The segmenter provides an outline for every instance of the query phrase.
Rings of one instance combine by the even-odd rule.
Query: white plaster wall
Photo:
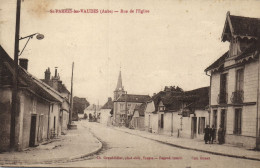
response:
[[[158,114],[152,114],[152,132],[154,133],[158,133]]]
[[[218,104],[217,101],[218,96],[220,88],[220,74],[218,73],[214,74],[212,74],[212,78],[211,85],[210,90],[211,88],[211,105],[216,105]]]
[[[249,64],[247,64],[245,65],[244,74],[244,102],[256,102],[257,100],[257,89],[258,81],[257,83],[258,75],[258,67],[257,62],[253,62]]]

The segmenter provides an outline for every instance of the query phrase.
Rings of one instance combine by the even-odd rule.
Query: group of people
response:
[[[215,135],[216,129],[215,129],[213,124],[212,129],[211,127],[210,129],[208,124],[204,130],[204,138],[205,144],[208,144],[208,142],[212,144],[213,144],[214,138],[215,140]]]
[[[205,144],[213,144],[213,142],[215,139],[216,134],[216,130],[213,124],[211,128],[210,128],[208,124],[204,130],[204,138]],[[225,135],[224,129],[220,126],[218,130],[218,140],[219,144],[223,144],[224,142],[224,133]]]

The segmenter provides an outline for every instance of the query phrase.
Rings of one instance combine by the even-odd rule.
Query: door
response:
[[[36,115],[32,115],[31,118],[31,122],[30,135],[29,146],[31,147],[35,146],[36,131]]]
[[[151,120],[151,116],[149,114],[148,116],[148,129],[150,129],[151,123],[150,125]]]
[[[217,120],[218,116],[217,118],[217,110],[213,110],[213,125],[215,129],[218,129]],[[215,131],[214,139],[216,139],[216,137],[217,131]]]
[[[161,114],[161,127],[163,130],[164,126],[164,114]]]
[[[164,114],[159,114],[158,119],[159,117],[158,124],[158,132],[161,133],[163,132],[164,124]]]
[[[226,126],[226,109],[222,109],[221,112],[220,125],[222,129],[223,127],[223,133],[224,143],[225,141]]]
[[[197,128],[197,117],[192,117],[191,124],[191,136],[192,140],[194,138],[196,138]]]

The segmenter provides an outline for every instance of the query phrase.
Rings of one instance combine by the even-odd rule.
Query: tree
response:
[[[178,86],[177,87],[173,86],[165,86],[164,91],[166,92],[170,91],[171,92],[183,92],[183,89]]]
[[[80,98],[76,96],[74,97],[73,98],[73,108],[72,119],[74,120],[78,120],[78,114],[84,114],[85,107],[86,109],[89,105],[89,102],[85,99],[87,98]]]

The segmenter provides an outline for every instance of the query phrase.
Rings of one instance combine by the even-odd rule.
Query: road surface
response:
[[[178,148],[147,139],[134,135],[129,134],[112,128],[104,126],[98,123],[90,123],[86,121],[79,122],[85,126],[87,131],[91,131],[103,144],[103,148],[98,154],[85,158],[71,162],[63,163],[59,163],[55,166],[82,167],[174,167],[191,168],[195,167],[204,168],[213,168],[232,167],[236,168],[241,167],[260,168],[260,161],[255,161],[214,155],[206,153],[183,149]]]

